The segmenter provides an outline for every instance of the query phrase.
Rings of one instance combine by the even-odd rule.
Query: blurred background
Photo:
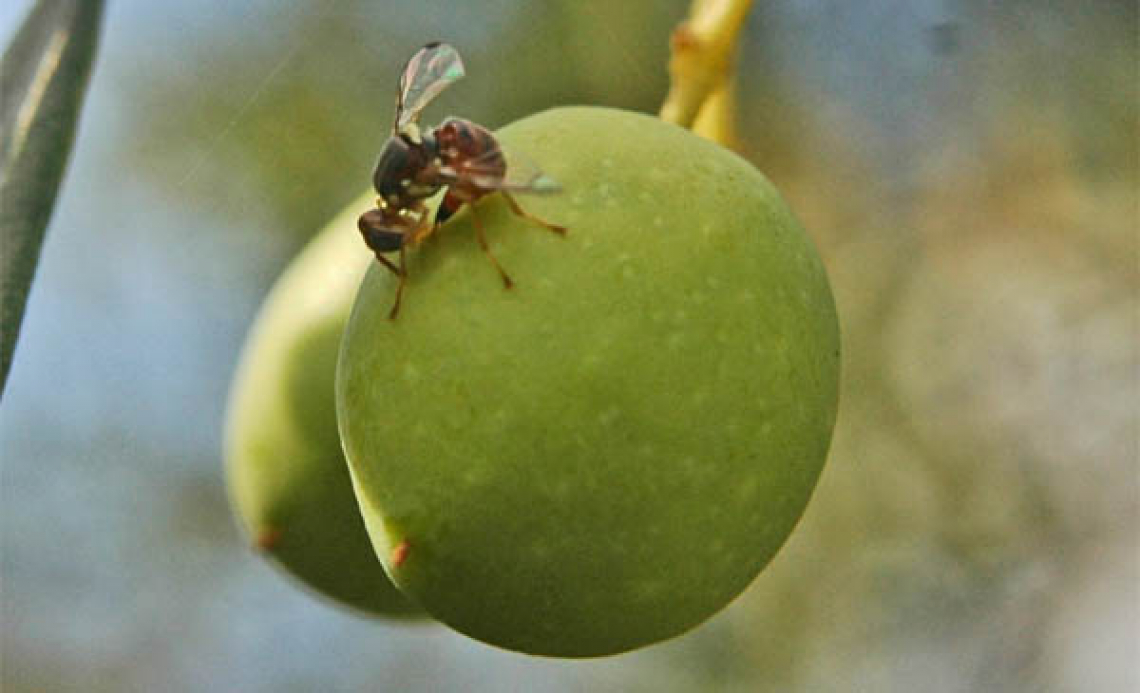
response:
[[[668,32],[687,12],[688,0],[609,2],[327,0],[319,3],[118,0],[110,2],[73,159],[53,218],[0,413],[2,648],[0,686],[5,692],[58,691],[1123,691],[1140,689],[1140,482],[1138,476],[1140,265],[1138,261],[1138,20],[1136,3],[1124,1],[774,0],[756,3],[740,55],[740,150],[781,188],[821,251],[839,303],[845,346],[842,408],[829,465],[803,521],[774,562],[735,604],[687,636],[628,655],[592,661],[550,661],[492,649],[438,626],[368,621],[310,597],[243,545],[228,510],[220,451],[226,392],[247,327],[275,276],[313,232],[364,190],[390,122],[397,71],[414,49],[432,38],[455,43],[468,63],[468,77],[433,106],[427,120],[456,112],[493,128],[545,107],[580,102],[656,112],[667,89]],[[6,43],[31,3],[19,0],[0,8],[0,35]]]

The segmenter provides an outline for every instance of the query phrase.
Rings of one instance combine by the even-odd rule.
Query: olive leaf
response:
[[[0,59],[0,197],[0,394],[6,381],[45,230],[67,162],[95,49],[103,5],[102,0],[41,0],[36,3]]]

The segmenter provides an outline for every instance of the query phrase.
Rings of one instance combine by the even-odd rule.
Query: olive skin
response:
[[[309,243],[275,283],[252,326],[230,391],[225,454],[231,504],[248,541],[312,590],[345,606],[376,615],[406,617],[423,613],[393,587],[367,538],[340,445],[335,415],[334,380],[339,343],[359,283],[372,258],[355,227],[356,216],[374,201],[371,195],[352,205]]]
[[[839,325],[825,270],[811,242],[770,183],[751,164],[727,150],[656,118],[612,109],[576,107],[550,110],[518,121],[496,134],[502,143],[536,161],[563,187],[559,195],[518,197],[525,210],[570,230],[564,239],[512,214],[500,195],[490,195],[475,205],[491,248],[516,285],[507,291],[476,242],[471,209],[459,213],[408,257],[409,277],[399,318],[388,320],[396,282],[384,268],[373,267],[364,279],[343,338],[337,373],[337,410],[342,439],[369,534],[395,583],[437,619],[485,643],[532,654],[581,658],[622,652],[681,634],[710,617],[743,591],[783,544],[803,512],[824,464],[838,407]]]

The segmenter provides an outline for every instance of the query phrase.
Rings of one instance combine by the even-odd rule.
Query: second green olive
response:
[[[335,417],[334,377],[340,341],[357,288],[372,257],[359,238],[353,210],[367,206],[374,198],[369,196],[351,207],[314,238],[278,279],[262,307],[248,337],[230,395],[226,451],[228,480],[233,506],[249,542],[317,593],[350,607],[377,615],[404,616],[422,613],[393,586],[369,544],[341,449]]]

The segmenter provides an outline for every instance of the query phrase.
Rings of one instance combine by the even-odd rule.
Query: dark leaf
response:
[[[103,6],[102,0],[39,0],[0,59],[0,207],[0,394],[6,381],[43,238],[69,154],[94,53]]]

